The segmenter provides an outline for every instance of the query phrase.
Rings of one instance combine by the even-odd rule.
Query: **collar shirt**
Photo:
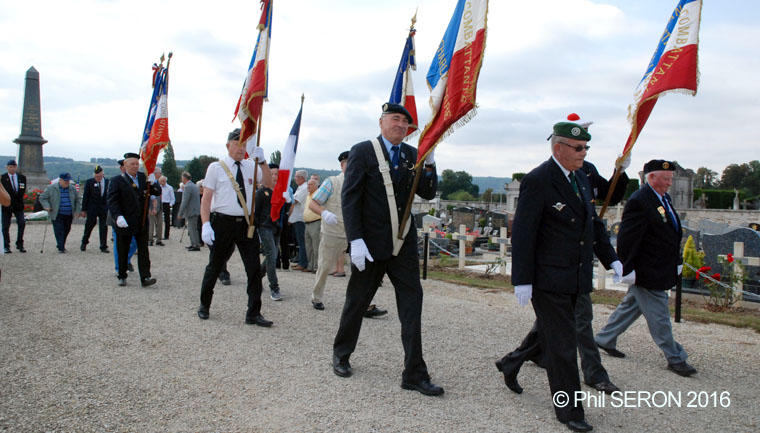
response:
[[[303,182],[297,189],[294,194],[294,200],[293,209],[291,214],[288,220],[291,223],[300,222],[304,222],[303,214],[304,208],[304,204],[309,194],[307,188],[307,182]]]
[[[175,197],[173,188],[167,183],[167,184],[161,187],[162,191],[162,203],[169,203],[172,207],[175,203]]]
[[[204,189],[207,188],[214,191],[211,204],[211,212],[217,212],[225,215],[234,216],[244,216],[243,208],[238,204],[238,196],[232,184],[235,180],[237,175],[238,166],[231,157],[228,155],[221,159],[228,167],[232,176],[232,183],[226,172],[221,166],[220,162],[215,162],[209,165],[203,184]],[[245,159],[240,162],[245,185],[245,193],[244,193],[249,216],[251,211],[253,202],[253,186],[254,162],[249,159]],[[260,180],[263,175],[261,169],[257,167],[258,171],[257,179]]]
[[[9,178],[11,182],[12,187],[14,192],[18,191],[19,188],[18,183],[17,174],[9,174]]]
[[[573,183],[572,182],[569,177],[570,171],[564,168],[559,162],[553,154],[552,157],[552,158],[557,165],[562,171],[566,179],[569,183]]]

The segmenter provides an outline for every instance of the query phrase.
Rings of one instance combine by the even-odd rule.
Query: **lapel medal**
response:
[[[662,218],[663,222],[667,222],[667,220],[665,210],[663,206],[659,206],[657,209],[657,210],[660,214]]]
[[[560,202],[557,202],[556,204],[552,206],[552,207],[556,209],[556,210],[561,212],[566,206],[566,205]]]

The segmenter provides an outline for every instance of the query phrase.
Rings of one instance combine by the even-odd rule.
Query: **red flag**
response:
[[[154,89],[143,138],[143,142],[141,148],[141,157],[147,174],[153,173],[155,169],[159,152],[170,143],[168,124],[168,109],[167,105],[168,87],[168,82],[169,78],[168,73],[172,54],[170,51],[166,69],[162,66],[154,66],[153,83],[154,81]]]

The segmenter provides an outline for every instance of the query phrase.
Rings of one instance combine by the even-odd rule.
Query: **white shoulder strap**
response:
[[[404,239],[402,239],[398,239],[399,222],[392,180],[390,174],[390,167],[384,156],[379,140],[375,138],[371,140],[378,163],[379,170],[382,176],[386,192],[390,213],[392,229],[392,238],[394,243],[393,256],[397,256],[400,250],[403,245]],[[403,238],[404,238],[410,229],[411,219],[408,219],[403,232]]]

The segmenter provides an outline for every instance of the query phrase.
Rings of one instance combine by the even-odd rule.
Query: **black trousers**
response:
[[[234,246],[229,252],[229,256],[225,259],[219,275],[219,279],[230,279],[230,274],[227,268],[227,262],[234,252]],[[215,247],[216,243],[209,246],[209,261],[210,261]],[[200,220],[200,216],[196,217]]]
[[[24,213],[23,209],[19,210],[13,210],[9,207],[2,206],[2,228],[4,239],[4,248],[10,248],[10,237],[9,233],[12,215],[16,217],[17,231],[16,246],[19,248],[23,247],[24,242],[23,237],[26,223],[24,217]]]
[[[559,421],[564,422],[572,420],[579,421],[585,419],[583,405],[575,402],[575,393],[580,390],[576,351],[577,350],[575,316],[574,312],[577,295],[573,294],[554,293],[537,290],[534,286],[532,302],[537,317],[538,333],[540,345],[545,348],[544,358],[552,397],[561,391],[567,394],[569,402],[566,406],[560,407],[554,404],[555,413]]]
[[[419,274],[419,262],[415,244],[409,236],[399,255],[383,261],[366,262],[366,269],[361,272],[353,265],[346,293],[346,298],[341,317],[339,328],[334,340],[333,354],[341,360],[347,360],[356,348],[364,315],[378,288],[380,282],[386,273],[394,287],[399,319],[401,323],[401,337],[405,355],[402,377],[403,382],[415,382],[429,378],[428,371],[423,358],[421,338],[421,319],[423,295]]]
[[[259,258],[259,246],[258,233],[254,233],[252,238],[247,237],[248,225],[243,217],[234,217],[221,214],[213,213],[211,217],[211,225],[215,235],[214,247],[211,251],[209,262],[205,270],[202,282],[200,300],[202,306],[209,308],[211,304],[215,285],[218,277],[236,246],[242,259],[247,277],[247,284],[248,304],[247,317],[251,318],[260,314],[262,286],[260,276],[261,268]]]
[[[89,239],[97,221],[99,228],[100,244],[100,248],[103,249],[107,248],[107,222],[106,224],[107,211],[106,207],[101,209],[92,209],[87,212],[87,217],[86,217],[84,233],[82,240],[82,245],[86,245],[89,243]]]
[[[585,383],[592,384],[609,380],[609,376],[602,364],[598,348],[595,343],[592,325],[593,315],[593,305],[589,294],[579,294],[576,299],[575,312],[577,346],[581,359],[581,368],[583,372]],[[501,360],[502,366],[505,371],[519,372],[523,363],[529,360],[533,361],[541,367],[546,369],[546,364],[543,358],[544,353],[542,349],[538,335],[537,320],[530,331],[523,340],[518,348],[504,356]]]
[[[172,214],[171,205],[168,203],[162,203],[162,208],[165,227],[164,228],[164,238],[167,239],[169,238],[169,231],[171,224]]]
[[[142,229],[137,232],[134,236],[137,243],[138,267],[141,282],[151,277],[148,244],[148,229],[147,225],[143,225]],[[133,235],[132,234],[122,234],[117,231],[116,236],[116,245],[118,257],[118,278],[123,279],[127,279],[127,270],[128,266],[129,250]]]

